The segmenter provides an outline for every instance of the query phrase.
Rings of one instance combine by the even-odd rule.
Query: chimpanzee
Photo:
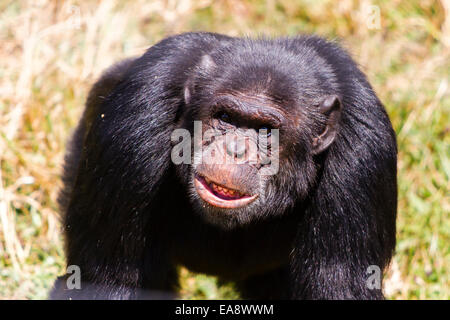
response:
[[[63,175],[64,187],[60,194],[66,245],[67,263],[79,267],[82,284],[81,289],[67,287],[68,274],[58,279],[49,297],[56,299],[135,299],[172,297],[178,286],[177,267],[182,266],[194,271],[218,276],[222,281],[233,281],[244,299],[383,299],[381,287],[370,283],[371,270],[383,270],[388,264],[395,248],[397,194],[396,169],[397,148],[394,131],[384,108],[366,78],[348,54],[336,44],[315,36],[305,35],[272,39],[266,38],[251,39],[199,32],[171,36],[154,45],[141,57],[125,60],[108,69],[95,84],[88,97],[85,111],[69,146]]]

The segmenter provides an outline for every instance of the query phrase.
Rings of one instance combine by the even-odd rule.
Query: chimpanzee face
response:
[[[332,122],[325,122],[320,133],[314,136],[310,123],[314,120],[306,118],[294,97],[298,94],[285,92],[286,99],[277,99],[268,92],[263,94],[250,90],[228,90],[235,84],[230,84],[226,87],[209,88],[209,95],[203,93],[201,85],[192,86],[186,86],[185,95],[187,110],[180,127],[188,130],[193,136],[191,164],[179,166],[178,171],[188,188],[191,200],[196,208],[206,220],[227,227],[246,224],[252,221],[285,212],[307,194],[317,172],[312,156],[325,150],[333,140],[335,131]],[[324,99],[321,105],[317,107],[318,113],[330,115],[339,107],[338,98]],[[206,62],[208,68],[213,68],[214,64],[209,57]],[[268,72],[265,76],[272,79],[276,76]]]

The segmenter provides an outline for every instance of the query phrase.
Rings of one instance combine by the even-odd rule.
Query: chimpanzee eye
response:
[[[217,118],[224,122],[230,123],[231,121],[231,117],[228,113],[224,112],[220,112],[216,114],[216,118]]]
[[[267,136],[268,137],[272,136],[271,135],[270,128],[266,126],[263,126],[259,128],[259,132],[262,134],[261,130],[266,130]]]

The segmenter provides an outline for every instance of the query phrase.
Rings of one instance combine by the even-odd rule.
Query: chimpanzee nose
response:
[[[227,152],[230,156],[240,158],[244,156],[246,149],[245,140],[233,139],[227,143],[227,148],[226,146]]]

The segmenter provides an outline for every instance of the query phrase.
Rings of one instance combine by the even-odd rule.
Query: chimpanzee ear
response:
[[[216,64],[210,55],[206,54],[201,57],[201,58],[199,63],[196,68],[197,72],[196,71],[197,74],[206,73],[210,71],[216,67]],[[192,78],[194,77],[190,77],[186,83],[185,85],[184,92],[184,99],[186,104],[189,104],[191,102],[191,98],[194,91],[194,87],[195,79]]]
[[[319,107],[319,111],[326,116],[326,121],[325,128],[320,135],[313,139],[313,154],[318,154],[324,151],[331,145],[334,140],[336,136],[338,127],[338,123],[340,118],[342,108],[342,104],[340,98],[336,95],[330,95],[323,100]]]

